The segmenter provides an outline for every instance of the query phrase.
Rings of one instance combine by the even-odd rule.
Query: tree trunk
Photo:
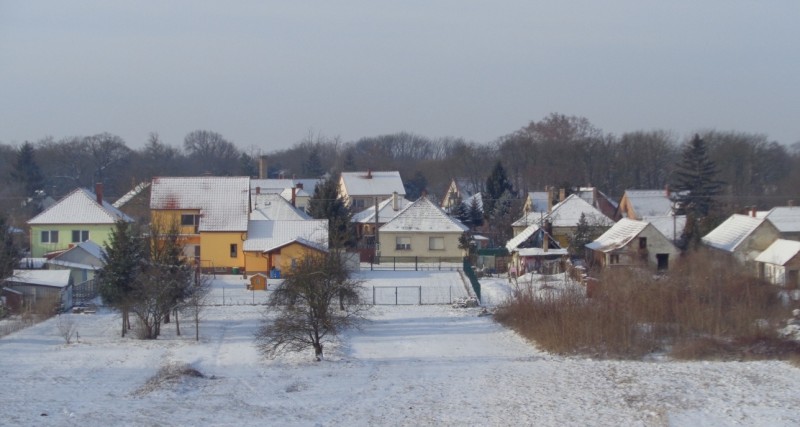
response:
[[[178,311],[177,307],[174,311],[175,322],[176,326],[176,332],[177,336],[181,336]]]
[[[196,337],[196,341],[199,341],[199,306],[195,306],[195,323]]]
[[[317,361],[321,361],[323,357],[323,347],[321,343],[317,342],[313,344],[313,345],[315,352],[315,356]]]

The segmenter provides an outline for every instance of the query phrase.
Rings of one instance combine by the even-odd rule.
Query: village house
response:
[[[104,263],[103,259],[104,249],[92,241],[86,241],[77,244],[71,248],[60,253],[45,262],[45,268],[53,270],[69,270],[74,283],[79,284],[87,281],[93,279],[97,270],[103,267]]]
[[[106,244],[114,228],[116,221],[122,221],[133,222],[131,218],[104,200],[102,184],[97,184],[94,193],[82,188],[76,189],[47,209],[27,222],[30,227],[30,239],[31,257],[38,258],[68,249],[76,244],[89,240],[101,246]]]
[[[800,287],[800,242],[792,240],[778,239],[772,243],[769,247],[755,258],[757,269],[758,277],[766,280],[773,284],[793,289]]]
[[[306,211],[310,200],[321,179],[250,179],[250,190],[251,196],[263,194],[279,194],[286,200],[299,209]]]
[[[520,276],[528,272],[546,272],[550,274],[558,272],[547,266],[556,265],[559,260],[568,255],[567,250],[561,247],[558,241],[537,224],[533,224],[506,242],[506,248],[511,257],[511,262],[508,270],[510,274]]]
[[[249,177],[223,177],[203,176],[201,177],[157,177],[152,180],[150,205],[152,222],[162,228],[178,224],[180,231],[180,241],[184,246],[184,253],[188,258],[196,260],[205,271],[232,272],[244,268],[245,260],[242,245],[247,237],[249,213]]]
[[[622,266],[635,266],[655,268],[660,271],[669,269],[671,265],[670,260],[674,260],[679,253],[678,248],[654,226],[650,222],[623,218],[595,240],[585,245],[588,250],[587,259],[591,265],[603,268]]]
[[[668,216],[673,214],[673,207],[674,203],[671,199],[671,194],[668,189],[663,190],[626,190],[623,195],[619,203],[616,214],[613,218],[617,219],[626,218],[638,220],[642,220],[647,217]]]
[[[779,231],[768,219],[738,214],[734,214],[701,239],[702,243],[715,250],[728,254],[741,263],[749,267],[753,267],[752,271],[756,271],[752,264],[757,256],[779,238]]]
[[[339,186],[339,196],[344,202],[347,207],[354,213],[359,212],[370,206],[374,206],[376,202],[379,202],[389,198],[395,193],[402,197],[406,197],[403,182],[398,171],[375,171],[369,170],[365,172],[342,172],[340,177]]]
[[[381,259],[393,257],[460,260],[465,253],[459,246],[459,238],[468,228],[459,221],[451,217],[440,207],[424,195],[399,213],[391,220],[380,228],[378,233]]]
[[[452,213],[452,209],[460,203],[469,208],[474,200],[482,212],[483,206],[479,182],[465,178],[453,178],[450,183],[442,199],[441,207],[448,213]]]
[[[800,241],[800,207],[792,206],[781,206],[779,207],[775,207],[766,213],[765,217],[775,226],[779,233],[781,238],[791,240]]]
[[[244,270],[247,274],[277,272],[278,276],[287,274],[302,259],[313,254],[322,254],[328,251],[328,220],[272,220],[257,218],[249,221],[247,235],[243,248],[245,255]]]
[[[408,206],[413,203],[394,192],[392,197],[381,202],[377,206],[377,213],[374,205],[364,210],[353,215],[351,221],[355,226],[357,244],[356,245],[362,262],[370,262],[376,254],[376,230],[396,217],[396,215]]]
[[[553,237],[557,240],[562,248],[568,247],[570,238],[576,230],[582,214],[590,226],[608,228],[614,222],[608,217],[575,194],[571,194],[551,208],[549,212],[530,212],[512,224],[512,229],[515,236],[532,225],[540,225]]]

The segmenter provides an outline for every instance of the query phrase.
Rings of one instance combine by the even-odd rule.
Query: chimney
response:
[[[755,218],[756,216],[757,210],[756,210],[757,208],[754,204],[751,208],[751,216]]]
[[[296,188],[294,187],[292,187],[291,196],[291,203],[293,207],[296,207]]]
[[[566,197],[566,192],[564,188],[560,188],[559,191],[559,202],[563,202]]]
[[[261,188],[262,187],[258,186],[256,188],[256,195],[260,195],[261,193]]]
[[[100,182],[95,184],[95,190],[96,200],[98,204],[102,206],[103,202],[103,184],[104,183]]]
[[[267,169],[266,156],[261,156],[259,159],[259,179],[267,179]]]
[[[301,190],[304,189],[304,184],[300,182],[297,182],[296,184],[296,188]]]
[[[372,173],[371,169],[368,169],[366,177],[368,179],[372,179]]]
[[[394,211],[398,211],[399,209],[399,205],[398,194],[395,190],[392,195],[392,206]]]

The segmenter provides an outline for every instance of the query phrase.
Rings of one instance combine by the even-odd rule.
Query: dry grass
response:
[[[524,289],[497,311],[496,319],[513,328],[548,351],[563,354],[589,354],[597,357],[640,358],[646,354],[671,348],[671,354],[678,358],[700,359],[787,358],[794,354],[800,354],[800,349],[777,338],[775,331],[789,316],[792,307],[784,305],[778,297],[778,289],[751,277],[735,264],[722,261],[708,253],[699,252],[685,258],[668,276],[657,277],[648,272],[632,269],[611,270],[602,275],[599,287],[590,299],[579,292],[569,292],[559,295],[542,296]]]

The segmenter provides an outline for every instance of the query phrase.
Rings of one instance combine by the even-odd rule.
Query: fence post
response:
[[[418,256],[415,256],[415,271],[419,271],[418,268]]]
[[[420,286],[418,287],[419,297],[419,305],[422,305],[422,290],[421,292],[422,287]]]
[[[393,257],[393,271],[396,271],[396,257]]]
[[[373,305],[376,305],[376,297],[375,293],[376,293],[374,285],[372,288],[373,292]]]
[[[395,296],[396,298],[395,305],[398,305],[398,289],[399,288],[395,287]]]

